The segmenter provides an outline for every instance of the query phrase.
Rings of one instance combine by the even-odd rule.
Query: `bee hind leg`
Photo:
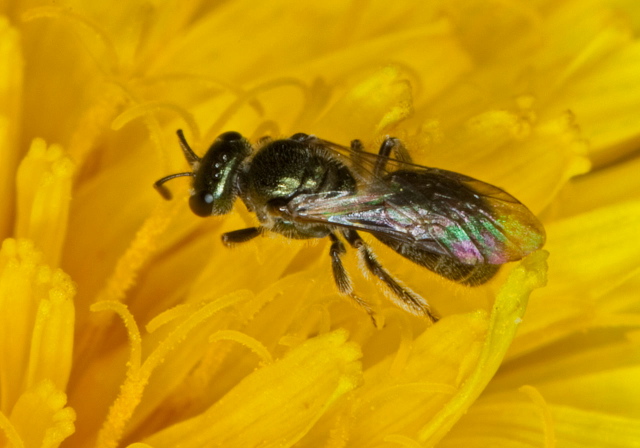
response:
[[[374,312],[368,303],[354,293],[352,284],[348,274],[342,263],[341,256],[345,254],[346,250],[343,243],[338,238],[335,234],[330,234],[329,236],[332,242],[330,249],[330,255],[332,262],[332,270],[335,283],[340,293],[348,296],[358,305],[365,310],[370,317],[375,327],[378,327]]]
[[[371,249],[355,230],[350,229],[342,231],[343,235],[351,246],[358,250],[359,255],[366,268],[389,288],[392,293],[390,297],[395,304],[409,312],[415,315],[429,318],[432,322],[436,322],[440,319],[432,311],[428,303],[420,296],[401,284],[379,263]]]

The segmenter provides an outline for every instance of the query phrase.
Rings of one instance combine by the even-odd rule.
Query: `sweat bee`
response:
[[[222,234],[222,243],[228,246],[249,241],[265,232],[275,232],[292,239],[329,238],[331,242],[329,251],[335,283],[339,292],[351,298],[373,318],[373,311],[366,301],[354,293],[352,283],[341,259],[346,252],[345,242],[357,251],[364,267],[388,287],[394,303],[412,314],[426,317],[435,322],[438,318],[425,299],[401,284],[381,265],[370,247],[359,235],[359,231],[367,232],[402,256],[449,280],[468,286],[481,285],[493,277],[502,264],[520,259],[543,246],[546,236],[542,224],[522,203],[500,188],[455,172],[413,164],[403,143],[398,138],[386,137],[377,154],[366,152],[360,140],[353,140],[349,148],[300,132],[288,138],[275,140],[265,137],[255,147],[238,132],[226,132],[218,136],[203,157],[196,155],[181,132],[177,130],[180,146],[192,171],[174,174],[158,180],[154,186],[166,200],[172,197],[164,183],[179,176],[193,177],[189,205],[194,214],[203,217],[228,214],[238,196],[249,210],[257,216],[260,225]]]

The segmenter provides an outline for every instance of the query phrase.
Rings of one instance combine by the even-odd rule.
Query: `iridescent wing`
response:
[[[390,238],[426,251],[450,257],[466,265],[497,264],[518,260],[541,247],[545,240],[544,228],[538,220],[523,204],[500,188],[454,172],[421,166],[389,159],[384,170],[374,176],[374,168],[378,155],[353,150],[329,142],[321,141],[322,147],[331,151],[335,158],[351,167],[359,182],[357,193],[340,192],[300,195],[288,203],[288,211],[296,221],[322,223],[362,230],[384,238]]]

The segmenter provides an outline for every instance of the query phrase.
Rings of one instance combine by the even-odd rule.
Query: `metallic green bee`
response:
[[[157,181],[154,186],[167,199],[172,198],[164,182],[179,176],[193,176],[190,207],[197,216],[223,215],[230,212],[238,196],[250,211],[256,214],[260,225],[223,234],[222,243],[229,245],[248,241],[267,231],[276,232],[293,239],[331,238],[330,251],[334,279],[339,292],[352,298],[373,317],[373,312],[367,302],[355,294],[348,274],[340,258],[346,251],[343,240],[357,251],[365,267],[391,290],[394,302],[409,312],[436,321],[437,317],[423,298],[398,282],[378,261],[368,244],[358,234],[366,231],[404,257],[452,281],[471,286],[483,284],[493,277],[502,264],[520,259],[543,246],[546,236],[542,224],[523,204],[500,188],[454,172],[412,164],[404,146],[398,138],[386,138],[377,154],[366,153],[360,140],[353,140],[349,148],[301,133],[279,140],[262,139],[255,147],[237,132],[227,132],[220,135],[202,158],[192,151],[182,132],[178,131],[181,147],[192,171],[170,175]]]

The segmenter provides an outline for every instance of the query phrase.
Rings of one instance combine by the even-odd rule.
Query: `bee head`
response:
[[[191,210],[197,215],[204,217],[214,215],[221,215],[230,212],[238,193],[237,184],[237,179],[241,162],[251,154],[251,144],[237,132],[227,132],[219,135],[202,158],[198,157],[189,146],[180,129],[178,135],[185,157],[191,166],[192,172],[174,174],[158,180],[154,185],[161,195],[167,199],[171,199],[171,194],[164,184],[168,180],[182,176],[193,176],[193,181],[191,195],[189,202]]]

